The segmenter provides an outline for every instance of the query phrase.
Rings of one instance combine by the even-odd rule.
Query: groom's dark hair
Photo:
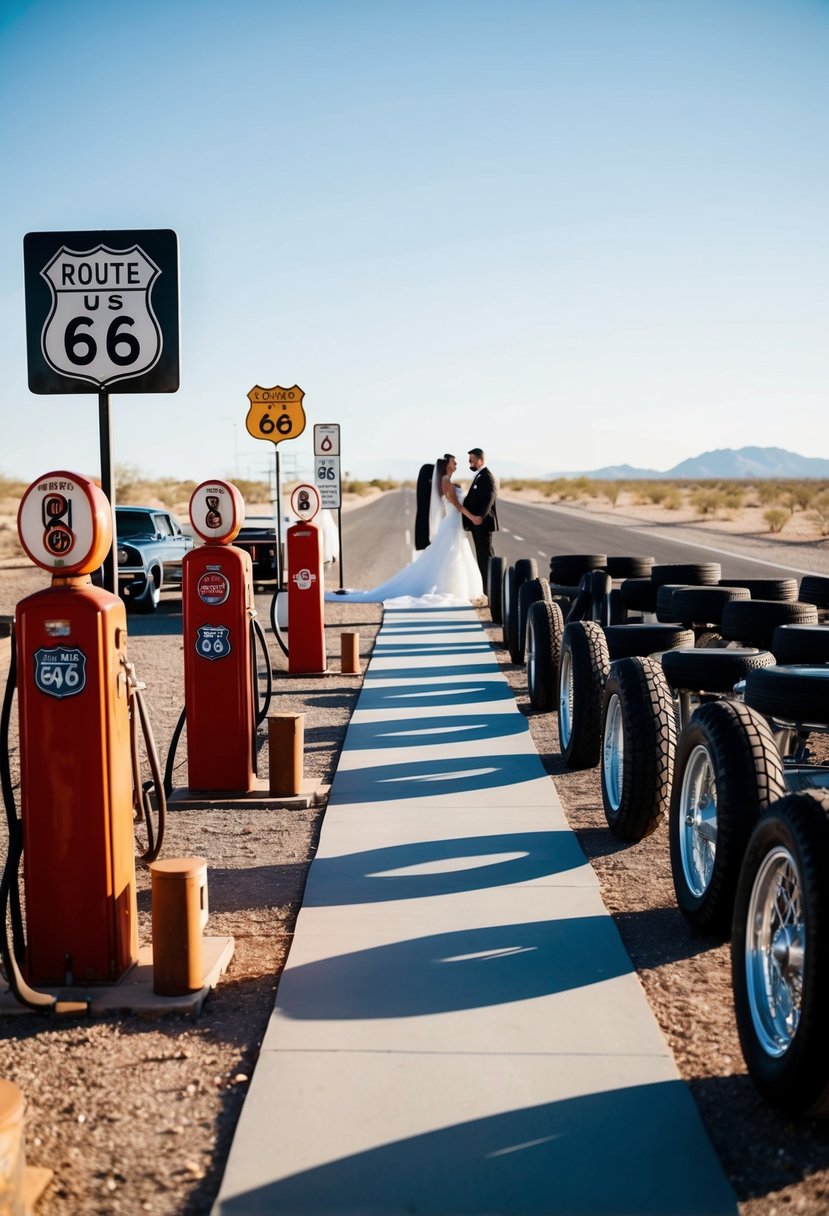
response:
[[[468,450],[468,455],[473,456],[477,459],[485,459],[484,452],[480,447],[476,447]]]

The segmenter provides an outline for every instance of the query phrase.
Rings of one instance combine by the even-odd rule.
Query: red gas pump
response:
[[[36,480],[24,494],[17,517],[21,541],[31,560],[52,574],[52,586],[21,601],[16,610],[22,818],[27,943],[24,970],[30,984],[49,985],[118,980],[138,958],[133,827],[133,806],[126,617],[121,599],[91,583],[89,573],[100,565],[112,542],[111,508],[102,491],[86,478],[59,470]]]
[[[291,494],[291,506],[300,521],[287,530],[289,669],[290,674],[315,674],[327,671],[324,625],[323,547],[320,529],[312,522],[320,510],[321,502],[319,493],[314,485],[298,485]]]
[[[186,555],[183,560],[183,612],[188,772],[188,783],[192,790],[250,792],[254,787],[257,718],[251,624],[255,615],[251,559],[247,552],[231,544],[244,522],[244,501],[238,489],[229,482],[213,481],[200,484],[190,499],[190,517],[194,531],[206,542]]]

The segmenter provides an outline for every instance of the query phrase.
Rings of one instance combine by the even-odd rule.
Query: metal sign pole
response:
[[[103,587],[114,594],[118,594],[117,553],[117,539],[115,505],[115,492],[110,421],[109,394],[103,390],[98,393],[99,417],[99,439],[102,488],[111,506],[112,518],[112,544],[103,564]]]
[[[339,548],[339,577],[340,581],[339,590],[341,593],[345,590],[344,586],[343,569],[343,546],[342,523],[342,506],[338,507],[338,526]]]
[[[276,552],[277,591],[281,591],[283,587],[282,534],[281,489],[280,464],[280,453],[277,445],[274,449],[275,455],[276,511],[276,535],[277,541]]]

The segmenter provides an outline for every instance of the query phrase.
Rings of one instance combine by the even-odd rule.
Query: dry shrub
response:
[[[713,517],[727,505],[727,496],[720,488],[699,487],[691,492],[689,496],[689,503],[699,515]]]
[[[829,536],[829,488],[817,492],[812,499],[811,505],[812,509],[809,513],[809,519],[817,525],[821,536]]]
[[[791,515],[790,510],[784,507],[777,506],[767,508],[763,514],[763,518],[768,526],[769,532],[775,534],[781,532],[785,524],[789,519]]]

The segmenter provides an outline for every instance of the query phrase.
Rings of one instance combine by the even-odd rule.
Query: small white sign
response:
[[[314,424],[314,456],[340,456],[340,424]]]
[[[341,506],[341,493],[340,460],[339,456],[316,456],[315,461],[315,483],[320,495],[322,507],[326,509],[335,509]]]

